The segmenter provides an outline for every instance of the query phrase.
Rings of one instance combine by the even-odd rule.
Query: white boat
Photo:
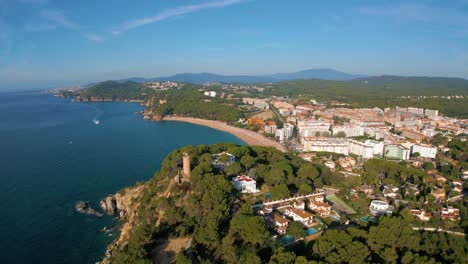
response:
[[[99,125],[100,123],[100,121],[95,119],[94,121],[93,119],[93,123],[96,125]]]

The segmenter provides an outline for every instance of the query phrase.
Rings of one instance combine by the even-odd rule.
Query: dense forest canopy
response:
[[[200,86],[189,84],[185,84],[182,88],[176,89],[172,89],[155,93],[151,97],[151,104],[148,108],[152,113],[160,115],[173,115],[208,119],[226,121],[237,121],[242,115],[240,110],[236,106],[237,101],[233,100],[227,100],[217,97],[206,97],[200,89]],[[161,99],[165,102],[163,104],[159,103]]]
[[[148,90],[143,87],[143,85],[135,82],[128,81],[124,82],[110,81],[106,81],[97,84],[87,89],[83,90],[81,94],[80,94],[83,99],[88,100],[93,97],[98,100],[143,100],[147,94]]]
[[[329,228],[318,239],[307,242],[303,240],[290,247],[285,248],[272,237],[272,233],[263,217],[254,214],[251,205],[263,197],[243,196],[234,188],[229,178],[242,172],[256,179],[259,184],[267,186],[272,194],[279,198],[304,191],[308,192],[323,185],[347,180],[331,172],[319,163],[307,162],[291,154],[284,154],[272,148],[239,146],[232,144],[217,144],[212,145],[188,146],[173,152],[164,160],[161,169],[145,186],[138,211],[139,222],[124,249],[116,253],[112,258],[113,263],[151,263],[150,253],[157,243],[157,237],[175,238],[191,236],[193,240],[190,255],[182,252],[177,255],[175,263],[377,263],[465,263],[468,250],[468,244],[464,238],[441,233],[433,233],[414,231],[407,217],[398,213],[393,216],[383,217],[376,223],[351,223],[344,228]],[[424,173],[405,169],[403,165],[394,165],[390,162],[381,164],[371,161],[365,168],[367,175],[364,180],[372,182],[376,176],[386,172],[389,179],[398,182],[404,176],[424,181]],[[192,171],[189,182],[171,186],[170,182],[180,170],[183,153],[189,153],[192,161]],[[213,154],[226,151],[236,156],[236,162],[224,168],[216,168],[212,166]],[[303,237],[303,230],[292,224],[287,233]],[[169,188],[171,195],[165,196],[157,195]]]

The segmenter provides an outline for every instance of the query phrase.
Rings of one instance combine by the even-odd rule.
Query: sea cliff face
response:
[[[148,120],[160,121],[164,118],[163,117],[162,115],[153,113],[150,109],[149,111],[148,108],[146,108],[143,114],[143,119]]]
[[[126,188],[115,194],[109,196],[100,201],[100,205],[103,211],[110,215],[118,216],[121,226],[119,235],[113,243],[109,245],[104,258],[100,263],[105,264],[110,263],[110,259],[115,251],[123,248],[124,247],[132,229],[136,223],[137,213],[137,209],[139,205],[139,201],[146,185],[137,185],[137,186]]]

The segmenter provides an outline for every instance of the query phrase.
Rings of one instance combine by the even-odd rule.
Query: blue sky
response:
[[[354,1],[312,0],[145,0],[80,1],[26,0],[0,0],[0,89],[79,84],[100,80],[124,78],[134,76],[151,77],[164,76],[185,72],[210,72],[222,74],[264,74],[295,71],[312,68],[332,68],[351,73],[378,75],[383,74],[468,77],[468,0],[432,1],[418,0],[387,1],[371,0]]]

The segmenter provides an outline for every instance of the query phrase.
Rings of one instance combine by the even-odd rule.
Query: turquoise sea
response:
[[[159,167],[164,157],[173,150],[186,145],[207,144],[219,142],[233,142],[244,144],[241,140],[229,134],[201,126],[177,122],[155,122],[145,121],[135,113],[144,109],[137,103],[73,103],[68,100],[42,94],[8,94],[0,94],[0,263],[93,263],[103,256],[106,246],[114,238],[100,231],[103,227],[113,227],[116,223],[112,218],[81,215],[75,212],[74,205],[77,200],[88,200],[96,208],[100,199],[138,181],[144,181],[150,178]],[[98,118],[101,122],[98,126],[91,121]]]

